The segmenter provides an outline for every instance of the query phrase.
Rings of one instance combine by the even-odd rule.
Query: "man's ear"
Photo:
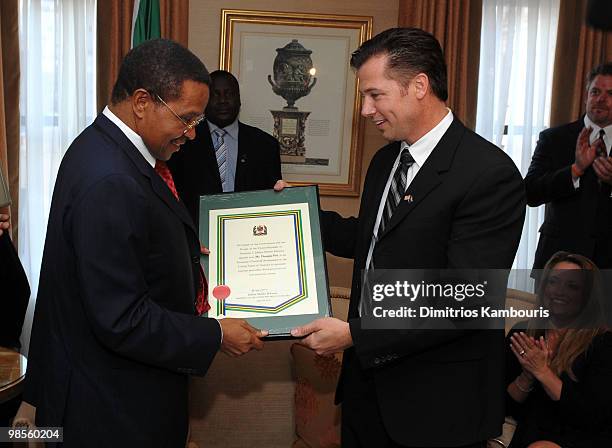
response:
[[[153,101],[150,94],[144,89],[138,89],[133,92],[131,97],[131,101],[133,112],[137,118],[142,119],[144,116],[145,112],[148,108],[153,106]]]
[[[412,83],[415,90],[415,97],[420,100],[424,98],[429,91],[430,87],[428,76],[424,73],[419,73],[413,78]]]

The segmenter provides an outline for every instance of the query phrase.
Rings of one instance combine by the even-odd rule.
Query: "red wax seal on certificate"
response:
[[[226,299],[230,294],[231,292],[230,288],[226,285],[218,285],[213,289],[212,294],[217,300],[222,301]]]

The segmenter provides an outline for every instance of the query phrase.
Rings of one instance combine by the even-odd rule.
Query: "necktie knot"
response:
[[[224,129],[218,128],[213,131],[213,132],[218,140],[223,138],[227,132]]]
[[[407,146],[402,150],[402,152],[400,156],[400,163],[404,169],[411,166],[415,161],[413,157],[411,155]]]

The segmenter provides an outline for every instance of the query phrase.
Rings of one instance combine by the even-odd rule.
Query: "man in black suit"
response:
[[[15,248],[8,233],[9,214],[0,214],[0,310],[0,346],[17,350],[21,348],[20,336],[30,296],[30,290],[29,283]],[[0,405],[0,426],[9,426],[11,420],[15,415],[21,400],[21,394]]]
[[[0,214],[0,289],[3,298],[0,302],[1,311],[0,318],[0,346],[11,348],[17,350],[21,348],[20,338],[30,295],[30,289],[27,277],[12,241],[8,232],[9,214]]]
[[[274,137],[259,129],[245,124],[237,120],[241,104],[238,80],[230,73],[221,69],[211,73],[210,99],[205,112],[206,120],[196,127],[196,136],[194,140],[186,143],[180,151],[173,156],[169,163],[180,196],[186,205],[197,227],[199,220],[199,196],[224,192],[270,189],[281,176],[280,151],[278,142]]]
[[[184,205],[177,199],[165,161],[194,135],[196,122],[200,121],[208,99],[209,76],[202,62],[185,48],[170,40],[156,39],[137,46],[126,55],[113,90],[111,104],[75,139],[62,160],[53,194],[30,347],[24,400],[36,407],[36,422],[38,427],[63,426],[65,447],[100,447],[123,446],[180,447],[186,444],[188,425],[188,374],[204,375],[219,349],[234,356],[262,346],[260,333],[241,320],[227,319],[220,322],[195,315],[205,309],[197,233]]]
[[[446,67],[440,45],[431,34],[412,28],[389,29],[366,42],[352,55],[351,64],[356,70],[363,99],[362,115],[372,120],[384,137],[392,142],[378,151],[368,169],[358,218],[343,218],[332,211],[321,214],[325,249],[339,256],[355,258],[348,323],[332,318],[321,319],[293,331],[293,336],[304,337],[302,343],[325,355],[344,350],[342,373],[337,392],[337,400],[342,402],[342,447],[484,447],[486,439],[500,434],[504,419],[503,330],[371,330],[363,328],[360,316],[361,274],[363,269],[474,268],[510,269],[519,242],[525,211],[522,179],[512,160],[499,149],[464,127],[446,106],[447,92]],[[397,174],[403,179],[403,188],[398,188]]]
[[[561,250],[580,254],[590,258],[601,268],[612,268],[612,224],[610,188],[612,181],[612,160],[609,156],[612,143],[612,63],[605,63],[593,69],[587,79],[586,115],[577,121],[550,129],[541,132],[525,181],[527,200],[530,206],[546,205],[545,219],[541,229],[533,266],[534,270],[542,269],[552,255]],[[534,271],[534,277],[538,278],[538,272]]]

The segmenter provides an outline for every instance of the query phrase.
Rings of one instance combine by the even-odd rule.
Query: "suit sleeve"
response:
[[[148,198],[133,178],[125,175],[112,175],[96,183],[75,206],[69,232],[73,242],[81,302],[92,331],[100,342],[110,350],[122,356],[148,364],[184,373],[202,374],[206,372],[219,347],[221,337],[219,324],[213,319],[200,318],[192,315],[170,311],[152,300],[147,286],[145,266],[148,262],[150,240],[148,220],[152,219]],[[172,275],[172,260],[168,260],[168,275]],[[163,298],[169,302],[185,298]]]
[[[271,155],[269,183],[271,189],[278,180],[282,179],[281,166],[280,152],[280,148],[279,144],[277,140],[273,138],[271,149]]]
[[[527,201],[528,205],[533,207],[575,194],[577,194],[573,184],[571,170],[571,165],[561,166],[555,166],[554,159],[554,152],[565,149],[555,144],[555,139],[551,137],[550,132],[545,131],[540,133],[538,142],[527,174],[525,178],[525,184]],[[564,146],[568,143],[564,141]]]
[[[354,258],[358,228],[358,219],[354,217],[345,218],[335,212],[327,211],[321,211],[320,217],[321,219],[322,237],[324,245],[326,251],[337,256],[347,258]]]
[[[510,161],[492,167],[476,180],[457,207],[447,248],[447,268],[452,269],[507,269],[511,267],[520,238],[525,212],[525,198],[522,180],[515,166]],[[361,319],[350,319],[349,323],[356,351],[363,368],[381,367],[380,358],[393,359],[405,356],[410,356],[440,347],[453,342],[460,338],[474,335],[475,330],[445,330],[369,331],[361,329]],[[482,337],[487,337],[486,332],[482,332]]]

